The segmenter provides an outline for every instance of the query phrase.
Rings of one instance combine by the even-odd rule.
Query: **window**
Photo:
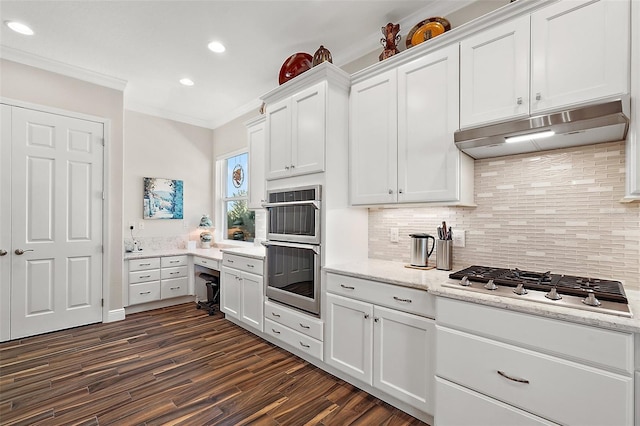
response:
[[[223,194],[222,198],[223,208],[222,212],[226,212],[226,218],[223,219],[223,239],[238,241],[254,242],[255,233],[255,211],[248,211],[248,176],[246,172],[248,168],[248,153],[244,152],[223,160]]]

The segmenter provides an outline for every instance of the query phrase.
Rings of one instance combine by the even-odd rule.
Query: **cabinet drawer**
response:
[[[320,319],[314,318],[270,302],[266,300],[265,305],[265,318],[274,321],[318,340],[323,341],[323,323]]]
[[[188,275],[188,266],[177,266],[179,267],[161,268],[161,280],[176,278],[185,277]]]
[[[543,352],[587,362],[598,367],[610,368],[626,372],[633,372],[633,334],[609,330],[535,316],[481,305],[443,298],[438,298],[438,324],[444,325],[527,347]]]
[[[129,304],[131,305],[143,303],[158,300],[160,299],[160,281],[153,281],[139,284],[129,285]]]
[[[131,272],[129,274],[129,283],[132,284],[139,283],[143,282],[156,281],[160,280],[160,269],[155,269],[153,270],[147,270]]]
[[[258,259],[236,255],[229,254],[225,253],[223,256],[223,265],[240,270],[248,272],[259,275],[263,276],[263,261]]]
[[[327,291],[337,294],[402,311],[416,314],[424,317],[435,318],[435,297],[426,291],[422,290],[405,287],[341,275],[328,273],[327,276]]]
[[[564,424],[589,425],[624,425],[633,423],[633,378],[608,372],[462,332],[438,326],[436,334],[436,348],[437,354],[436,375],[453,382],[550,420]],[[602,404],[602,398],[606,395],[607,404]]]
[[[188,265],[188,256],[184,255],[179,255],[181,256],[176,256],[162,257],[161,260],[161,267],[164,268],[169,267],[184,266]]]
[[[467,425],[486,426],[505,425],[536,426],[545,425],[550,426],[554,424],[536,416],[450,382],[436,377],[436,412],[435,423],[439,425]]]
[[[165,299],[170,298],[187,295],[188,293],[188,277],[182,277],[184,278],[164,279],[161,282],[160,289],[161,287],[160,293],[161,299]]]
[[[199,257],[195,256],[197,257],[193,257],[194,265],[199,265],[208,268],[216,270],[220,270],[220,262],[217,260]]]
[[[136,271],[152,269],[156,269],[160,268],[160,258],[148,258],[142,259],[129,260],[129,272]]]
[[[265,333],[272,336],[285,343],[322,361],[323,347],[323,343],[306,335],[304,335],[283,325],[265,318]]]

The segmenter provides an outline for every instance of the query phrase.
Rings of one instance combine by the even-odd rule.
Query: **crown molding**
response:
[[[91,83],[120,91],[124,91],[127,81],[86,69],[63,63],[55,60],[49,59],[17,49],[4,46],[0,46],[0,58],[30,66],[74,78]]]

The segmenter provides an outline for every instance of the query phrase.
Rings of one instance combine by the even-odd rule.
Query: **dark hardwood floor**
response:
[[[422,425],[420,421],[246,331],[224,319],[220,312],[211,317],[191,303],[130,315],[124,321],[80,327],[0,344],[0,425],[165,425],[238,425],[245,424],[268,425]]]

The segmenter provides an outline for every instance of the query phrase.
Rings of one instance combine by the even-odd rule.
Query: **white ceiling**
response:
[[[377,49],[382,50],[380,28],[388,22],[401,23],[402,47],[408,30],[419,21],[432,16],[442,16],[469,4],[471,0],[439,0],[405,1],[399,0],[351,1],[329,0],[250,1],[238,0],[214,1],[157,0],[123,1],[106,0],[62,1],[0,0],[0,17],[1,21],[16,20],[28,24],[36,33],[32,36],[18,35],[2,24],[0,55],[4,58],[74,74],[74,70],[85,70],[98,77],[111,76],[116,85],[125,83],[125,108],[210,128],[215,128],[259,106],[258,97],[277,87],[280,68],[288,57],[297,52],[306,52],[312,55],[321,44],[331,51],[334,65],[341,66]],[[228,49],[223,54],[215,54],[206,48],[213,39],[222,41]],[[177,80],[187,76],[196,82],[192,87],[182,86]]]

